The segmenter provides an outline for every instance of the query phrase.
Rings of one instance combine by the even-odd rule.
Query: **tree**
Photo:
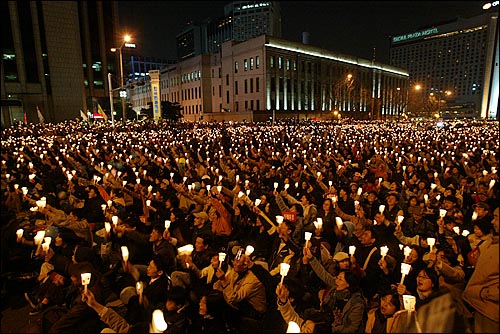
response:
[[[182,111],[183,109],[178,102],[162,101],[161,103],[161,107],[162,117],[165,119],[170,120],[177,121],[182,118],[183,118]]]

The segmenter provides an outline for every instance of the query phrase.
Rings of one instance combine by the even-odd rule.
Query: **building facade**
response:
[[[80,115],[80,110],[92,109],[94,101],[101,99],[106,100],[108,95],[107,82],[107,72],[116,73],[115,56],[109,50],[115,43],[118,22],[116,2],[96,1],[79,2],[75,1],[2,1],[2,53],[1,76],[2,125],[7,126],[23,120],[25,113],[27,122],[38,122],[36,110],[37,105],[46,121],[60,121],[74,118]]]
[[[390,61],[391,65],[406,69],[410,74],[410,93],[416,93],[412,90],[418,85],[423,89],[418,94],[426,96],[432,94],[446,101],[448,106],[442,113],[451,113],[478,116],[484,118],[498,118],[498,65],[499,61],[498,46],[498,11],[487,12],[482,15],[466,19],[460,18],[444,24],[440,24],[414,32],[396,36],[391,38]]]
[[[391,118],[398,117],[404,113],[407,101],[408,81],[408,72],[398,68],[333,52],[308,45],[289,41],[266,35],[262,35],[243,42],[228,41],[222,44],[220,52],[209,55],[200,55],[180,62],[161,71],[161,99],[179,103],[183,108],[184,119],[192,121],[212,119],[215,114],[223,114],[223,119],[239,119],[238,113],[267,112],[273,111],[277,114],[296,115],[332,117],[334,111],[344,116],[375,118]],[[147,108],[147,103],[152,101],[150,95],[140,95],[131,90],[131,101],[135,108]],[[141,90],[147,92],[147,83]]]

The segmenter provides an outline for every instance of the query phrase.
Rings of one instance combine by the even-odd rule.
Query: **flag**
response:
[[[80,115],[84,121],[88,121],[88,118],[86,114],[80,109]]]
[[[97,106],[97,110],[98,112],[104,119],[106,121],[108,120],[108,116],[107,116],[98,102],[96,101]]]
[[[44,124],[45,119],[44,118],[37,104],[36,108],[39,121],[42,124]]]
[[[27,124],[27,115],[25,110],[24,113],[23,118],[24,124]]]

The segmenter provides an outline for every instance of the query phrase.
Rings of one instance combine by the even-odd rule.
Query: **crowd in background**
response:
[[[293,331],[342,333],[441,332],[499,332],[498,195],[498,121],[456,121],[447,123],[355,121],[347,119],[342,121],[305,121],[289,120],[261,123],[205,123],[131,122],[118,126],[71,121],[55,124],[28,124],[2,129],[1,174],[2,204],[2,272],[36,272],[34,283],[23,295],[32,308],[30,316],[42,314],[41,333],[98,332],[232,333]],[[90,282],[81,276],[90,272]]]

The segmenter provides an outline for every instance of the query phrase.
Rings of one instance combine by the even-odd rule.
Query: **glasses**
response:
[[[430,279],[427,275],[423,275],[421,274],[417,276],[417,278]]]

